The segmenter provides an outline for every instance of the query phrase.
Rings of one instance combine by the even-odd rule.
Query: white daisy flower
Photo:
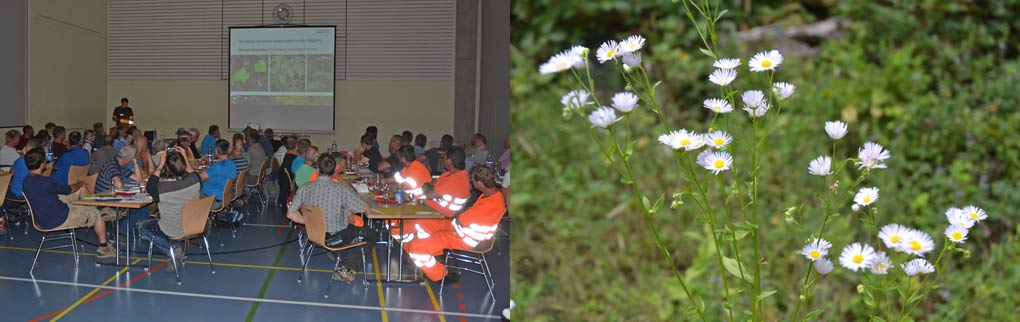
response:
[[[740,65],[740,59],[728,58],[721,58],[723,59],[716,60],[713,64],[713,66],[719,69],[726,69],[724,70],[734,69]]]
[[[833,121],[829,122],[825,122],[825,130],[828,135],[833,139],[837,140],[843,138],[847,133],[847,124],[841,121]]]
[[[683,149],[688,151],[695,150],[703,146],[704,144],[702,135],[694,132],[681,129],[682,130],[672,131],[667,134],[660,135],[659,142],[677,150]]]
[[[963,227],[965,229],[969,229],[973,227],[976,222],[962,210],[958,208],[949,208],[945,213],[948,221],[951,225],[955,225]]]
[[[645,38],[639,35],[633,35],[620,42],[619,47],[620,52],[625,53],[630,53],[635,52],[639,50],[644,46],[645,42]]]
[[[824,275],[830,273],[833,269],[833,263],[828,259],[823,258],[814,262],[814,267],[817,273]]]
[[[721,149],[727,145],[732,141],[732,137],[727,133],[723,131],[716,131],[704,135],[705,144],[717,149]]]
[[[608,61],[612,60],[621,55],[619,44],[614,40],[609,40],[601,45],[598,49],[596,54],[597,58],[600,63],[604,63]]]
[[[880,229],[878,236],[883,241],[887,248],[898,250],[902,247],[904,240],[911,231],[911,229],[898,224],[887,224]]]
[[[826,176],[832,174],[831,167],[832,161],[830,157],[826,156],[821,156],[809,162],[809,174],[819,176]]]
[[[720,86],[725,86],[731,83],[735,79],[736,75],[736,71],[732,69],[716,69],[711,75],[710,73],[709,79],[711,82]]]
[[[711,110],[717,113],[727,113],[732,112],[733,108],[728,101],[721,99],[712,98],[704,101],[703,106],[707,109]]]
[[[870,268],[871,273],[876,274],[885,275],[888,273],[888,269],[893,266],[889,258],[885,252],[880,251],[876,253],[876,257],[874,261],[869,268]]]
[[[842,250],[839,261],[842,266],[848,269],[855,271],[861,270],[868,267],[875,260],[876,256],[873,248],[869,245],[858,243],[854,243],[847,246]]]
[[[750,108],[746,107],[742,109],[747,112],[751,118],[755,118],[764,116],[770,108],[768,104],[764,104],[760,107],[754,108]]]
[[[561,98],[561,103],[568,108],[577,109],[592,103],[588,101],[589,93],[585,90],[574,90],[569,92]]]
[[[776,50],[772,50],[767,52],[760,52],[753,56],[749,61],[750,72],[760,72],[769,70],[773,70],[783,63],[783,56]]]
[[[802,250],[802,254],[809,260],[816,261],[823,259],[828,255],[828,251],[832,245],[828,242],[823,239],[813,239],[813,241],[805,246]]]
[[[698,164],[704,167],[704,168],[713,172],[717,175],[722,171],[728,170],[732,164],[733,160],[731,155],[729,153],[722,151],[710,151],[706,150],[699,154],[697,158]]]
[[[958,243],[963,243],[967,239],[968,231],[966,228],[953,224],[948,227],[945,231],[945,236],[952,241]]]
[[[916,258],[908,262],[900,264],[907,276],[913,276],[919,274],[929,274],[935,272],[935,268],[926,260],[922,258]]]
[[[761,106],[767,104],[763,92],[758,90],[749,90],[742,93],[741,98],[744,103],[747,107],[756,108]]]
[[[590,50],[586,47],[578,45],[575,45],[567,51],[572,55],[579,57],[580,59],[574,62],[574,66],[572,67],[579,68],[585,66],[585,61]]]
[[[572,52],[572,50],[568,50],[555,55],[547,62],[541,65],[539,69],[541,74],[546,74],[555,73],[570,69],[570,68],[584,65],[584,61],[582,57]]]
[[[627,113],[631,111],[636,107],[639,100],[637,96],[632,93],[628,92],[622,92],[615,94],[612,98],[612,105],[614,108],[622,113]]]
[[[636,52],[632,53],[627,53],[623,54],[621,59],[624,64],[625,69],[628,71],[634,67],[640,66],[642,61],[642,57],[640,52]]]
[[[869,188],[861,188],[854,198],[854,202],[859,205],[863,207],[867,206],[875,202],[879,197],[879,189],[875,187]]]
[[[972,205],[967,205],[969,206],[964,207],[962,211],[965,214],[974,221],[979,222],[987,218],[987,214],[982,209]]]
[[[792,95],[795,90],[795,86],[789,83],[783,82],[776,82],[773,87],[773,92],[777,97],[781,99],[785,99]]]
[[[597,109],[590,114],[588,118],[594,127],[603,128],[608,128],[616,122],[620,120],[620,118],[616,116],[614,109],[604,106]]]
[[[918,230],[911,230],[905,237],[904,241],[900,248],[900,251],[906,253],[918,256],[922,256],[926,253],[932,251],[935,247],[933,239],[926,233]]]
[[[859,151],[859,168],[867,168],[871,169],[880,168],[887,168],[883,161],[890,158],[890,152],[877,143],[871,142],[867,142]]]

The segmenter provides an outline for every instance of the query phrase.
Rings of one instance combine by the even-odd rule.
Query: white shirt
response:
[[[5,145],[0,149],[0,165],[6,165],[8,166],[13,164],[20,156],[15,148]]]

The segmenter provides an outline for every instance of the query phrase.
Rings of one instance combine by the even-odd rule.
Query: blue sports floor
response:
[[[209,238],[215,271],[212,275],[201,240],[187,249],[187,262],[181,270],[182,285],[176,285],[175,274],[165,271],[166,257],[154,251],[152,270],[108,266],[96,267],[95,247],[96,235],[89,229],[78,229],[78,239],[87,241],[76,272],[70,248],[42,252],[33,276],[28,273],[41,234],[29,228],[28,235],[24,233],[25,225],[8,224],[9,235],[0,235],[0,321],[385,321],[499,321],[499,315],[509,303],[509,236],[499,233],[497,245],[486,257],[494,274],[496,303],[491,300],[482,276],[465,272],[459,285],[448,286],[440,296],[440,283],[393,285],[382,283],[363,283],[367,275],[361,265],[361,254],[354,250],[345,254],[345,265],[359,272],[354,284],[334,282],[327,299],[322,295],[330,278],[333,262],[325,255],[313,256],[302,283],[297,283],[301,270],[296,232],[285,226],[281,209],[270,207],[260,215],[248,216],[246,225],[239,227],[237,237],[232,237],[229,228],[219,227]],[[368,274],[385,273],[386,246],[378,245],[367,252]],[[141,241],[131,261],[147,265],[145,250],[149,243]],[[415,274],[414,266],[405,256],[404,275]],[[398,258],[395,248],[392,261],[395,276]],[[499,230],[509,231],[508,222],[504,220]],[[47,242],[47,247],[69,241]]]

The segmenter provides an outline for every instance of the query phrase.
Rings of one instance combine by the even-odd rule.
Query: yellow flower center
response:
[[[564,62],[560,62],[557,64],[557,68],[559,69],[563,69],[567,67],[567,64]]]
[[[772,62],[770,60],[766,59],[761,62],[761,66],[765,68],[768,68],[772,66]]]
[[[961,221],[957,224],[960,226],[965,227],[967,226],[967,222],[965,221]]]
[[[714,106],[713,107],[714,111],[718,112],[721,111],[721,107],[720,105],[716,105]]]
[[[715,139],[713,140],[715,141],[713,141],[715,145],[720,146],[724,144],[724,140],[719,138]]]
[[[958,231],[954,231],[953,233],[952,231],[951,237],[952,239],[957,241],[962,239],[962,233]]]
[[[725,166],[725,161],[721,160],[716,160],[713,165],[714,165],[715,168],[720,169],[724,168]]]
[[[863,255],[859,254],[856,254],[852,259],[852,260],[855,264],[859,264],[863,262],[864,258]]]
[[[819,258],[820,256],[820,252],[817,250],[813,250],[808,254],[813,258]]]
[[[608,50],[607,49],[606,56],[610,58],[614,57],[616,53],[616,51],[612,49]]]
[[[896,235],[892,235],[890,239],[893,244],[895,244],[899,243],[901,239],[900,236]]]
[[[973,212],[969,214],[972,219],[977,219],[979,218],[977,213]]]
[[[881,271],[885,270],[886,266],[884,263],[879,263],[877,264],[877,268],[880,272]]]
[[[862,202],[866,204],[871,202],[873,200],[869,197],[864,197]]]
[[[680,141],[681,146],[687,146],[691,144],[691,141],[688,139],[684,139]]]
[[[910,242],[911,248],[915,251],[920,251],[922,246],[920,242],[916,241],[912,241]]]

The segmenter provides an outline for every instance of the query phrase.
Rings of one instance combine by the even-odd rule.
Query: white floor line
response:
[[[294,301],[273,299],[230,296],[155,290],[135,288],[129,288],[82,283],[36,279],[0,276],[0,280],[4,280],[24,282],[86,287],[121,291],[146,293],[192,297],[254,302],[297,305],[366,310],[411,313],[457,316],[492,319],[500,319],[501,316],[466,313],[442,311],[434,311],[388,307],[384,308],[369,306]]]
[[[242,226],[266,227],[279,228],[289,228],[289,226],[285,225],[277,225],[261,224],[257,224],[247,223]]]

